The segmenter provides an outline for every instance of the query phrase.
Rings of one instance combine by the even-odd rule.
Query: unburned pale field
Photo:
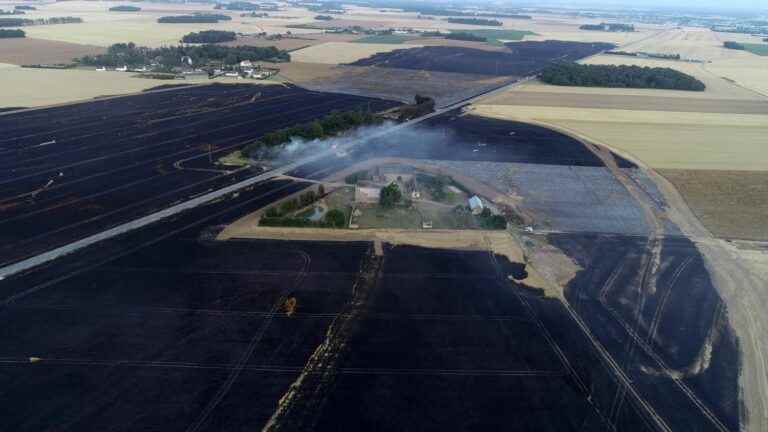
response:
[[[611,147],[632,156],[653,168],[724,170],[768,170],[768,155],[765,151],[765,138],[768,134],[768,115],[616,110],[604,109],[494,105],[476,105],[472,107],[473,113],[501,119],[538,122],[557,127],[589,140]]]
[[[689,206],[708,230],[718,237],[757,240],[768,240],[768,171],[678,170],[665,170],[657,171],[670,181],[683,196]]]
[[[191,80],[156,80],[133,77],[133,73],[102,72],[83,70],[28,69],[15,66],[1,67],[2,73],[2,90],[0,94],[0,107],[35,107],[83,100],[102,96],[127,94],[166,84],[197,84],[214,82],[206,78]],[[241,81],[236,82],[262,83],[270,83],[267,81]],[[216,80],[222,82],[234,82],[236,81],[223,78]]]
[[[379,44],[336,42],[329,42],[298,50],[291,53],[291,57],[292,61],[306,63],[329,64],[340,64],[351,63],[381,52],[389,52],[398,49],[413,48],[421,45]]]

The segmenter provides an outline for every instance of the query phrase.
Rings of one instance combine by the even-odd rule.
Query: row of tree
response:
[[[745,50],[745,46],[743,44],[733,41],[725,41],[723,44],[724,48],[739,50]]]
[[[157,22],[160,23],[217,23],[220,21],[228,21],[232,19],[230,16],[221,14],[208,14],[199,13],[192,15],[166,16],[158,18]]]
[[[130,5],[120,5],[109,8],[109,11],[116,12],[136,12],[141,11],[141,8],[139,7],[134,6]]]
[[[259,140],[246,146],[243,150],[244,154],[251,158],[260,159],[273,155],[272,149],[287,143],[294,138],[309,140],[327,138],[356,127],[379,122],[380,118],[368,111],[357,110],[353,111],[339,112],[335,111],[315,121],[277,130],[266,134]]]
[[[185,65],[203,65],[213,62],[222,62],[226,64],[236,64],[244,60],[255,61],[287,61],[291,59],[287,52],[273,47],[265,47],[243,46],[231,47],[215,45],[183,46],[152,48],[138,46],[133,43],[119,43],[109,47],[106,54],[85,56],[77,59],[80,64],[94,66],[140,66],[154,64],[166,67],[175,67]]]
[[[205,30],[207,31],[193,32],[183,36],[181,42],[186,43],[206,44],[227,42],[236,40],[236,32],[213,30]]]
[[[16,29],[0,29],[0,39],[5,38],[24,38],[26,35],[24,31]]]
[[[501,21],[495,20],[476,18],[448,18],[446,21],[450,23],[457,24],[471,25],[488,26],[502,26],[503,24]]]
[[[702,91],[706,88],[704,83],[691,76],[669,68],[656,68],[620,65],[585,65],[574,63],[558,63],[545,68],[541,75],[541,80],[550,84],[568,86],[603,87],[638,88],[670,89],[677,90]]]
[[[51,17],[49,18],[28,19],[16,18],[0,18],[0,27],[17,27],[37,25],[64,24],[75,23],[81,23],[83,22],[82,18],[76,17]]]
[[[587,24],[580,26],[580,30],[602,31],[617,32],[635,32],[635,26],[630,24],[612,23],[602,23],[600,24]]]

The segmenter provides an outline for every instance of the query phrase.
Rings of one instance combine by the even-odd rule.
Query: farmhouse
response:
[[[484,208],[482,201],[477,195],[471,197],[468,201],[468,203],[472,213],[476,215],[480,214]]]

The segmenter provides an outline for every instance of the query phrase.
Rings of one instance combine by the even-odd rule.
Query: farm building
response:
[[[472,212],[472,213],[476,215],[481,213],[484,208],[482,201],[477,195],[471,197],[468,201],[469,206]]]

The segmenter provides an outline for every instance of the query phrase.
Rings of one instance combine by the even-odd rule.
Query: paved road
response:
[[[0,269],[0,280],[17,273],[28,270],[39,265],[56,259],[96,243],[134,230],[214,200],[249,186],[280,176],[305,164],[310,163],[331,155],[340,150],[348,150],[378,137],[404,129],[426,120],[467,105],[482,97],[486,97],[502,92],[534,78],[527,77],[522,79],[468,99],[439,108],[433,113],[383,130],[358,141],[352,142],[341,148],[329,150],[278,168],[212,192],[199,196],[157,212],[117,226],[112,228],[4,267]]]

